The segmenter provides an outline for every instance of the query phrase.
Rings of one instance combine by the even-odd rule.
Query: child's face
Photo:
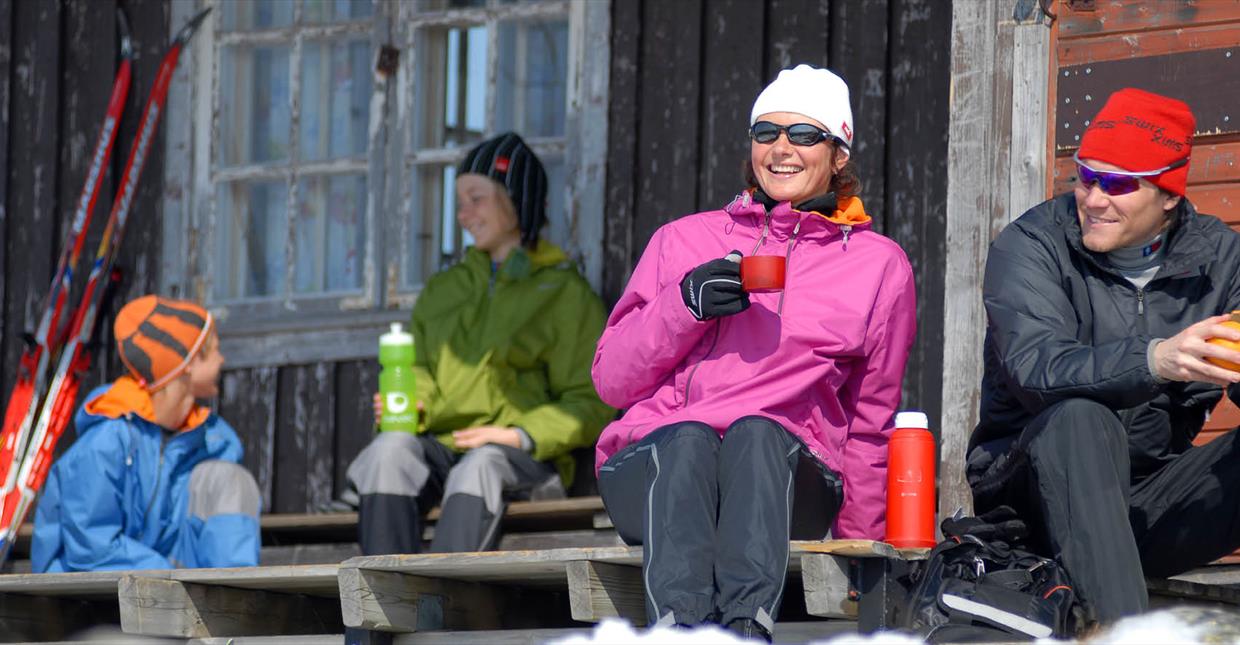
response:
[[[225,361],[225,357],[220,350],[218,336],[213,330],[199,353],[191,360],[187,370],[190,380],[191,393],[195,399],[210,399],[216,397],[219,391],[218,383],[221,369]]]

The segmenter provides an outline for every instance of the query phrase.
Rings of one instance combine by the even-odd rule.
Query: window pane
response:
[[[318,160],[359,155],[366,153],[369,118],[369,104],[373,78],[369,69],[371,61],[371,46],[369,41],[346,42],[307,42],[303,47],[301,88],[300,157],[305,160]]]
[[[292,25],[294,0],[230,0],[216,4],[220,13],[220,25],[223,30],[250,30],[280,28]]]
[[[451,147],[474,142],[480,139],[485,128],[487,68],[487,34],[485,26],[462,28],[421,29],[415,42],[418,65],[414,93],[418,99],[414,147],[419,148]],[[424,100],[423,97],[443,97],[435,100]]]
[[[374,0],[304,0],[302,20],[307,23],[317,23],[351,21],[368,18],[374,15]]]
[[[218,186],[214,296],[217,301],[251,297],[283,296],[285,290],[287,219],[287,186],[283,181],[223,183]]]
[[[567,180],[566,166],[563,159],[541,156],[548,178],[547,221],[541,232],[541,236],[559,245],[563,248],[566,244],[569,231],[565,218],[566,184]]]
[[[427,12],[451,9],[476,8],[486,7],[486,0],[415,0],[417,4],[417,10],[420,12]]]
[[[412,210],[408,224],[407,253],[403,275],[404,288],[419,287],[432,273],[447,267],[454,261],[462,247],[461,232],[455,221],[455,167],[450,165],[425,165],[415,167],[412,179]]]
[[[299,184],[299,204],[297,220],[294,224],[295,238],[294,290],[300,294],[348,291],[357,291],[362,287],[366,232],[365,213],[367,195],[365,175],[340,175],[312,177],[301,180]]]
[[[219,80],[221,111],[221,140],[218,144],[221,165],[241,165],[285,160],[288,156],[290,120],[289,103],[289,46],[233,46],[222,48]]]
[[[500,23],[498,36],[499,64],[497,77],[496,126],[498,131],[515,130],[524,137],[543,137],[562,136],[565,130],[568,32],[567,21],[562,19],[548,21],[525,21]]]

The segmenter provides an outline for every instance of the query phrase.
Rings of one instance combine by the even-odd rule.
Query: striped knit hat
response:
[[[148,391],[155,392],[185,371],[191,358],[202,348],[213,327],[212,316],[202,307],[192,302],[161,298],[154,295],[146,295],[128,303],[118,312],[113,326],[121,359],[133,376]]]
[[[482,142],[469,151],[457,169],[458,176],[471,173],[486,176],[504,185],[516,209],[523,244],[531,248],[535,245],[546,218],[546,200],[548,181],[543,166],[535,154],[517,134],[509,132]]]

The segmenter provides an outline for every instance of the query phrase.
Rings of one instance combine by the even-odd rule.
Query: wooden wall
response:
[[[1054,75],[1051,82],[1051,134],[1048,146],[1053,160],[1052,193],[1070,190],[1075,174],[1072,158],[1086,119],[1091,119],[1111,92],[1122,87],[1137,87],[1187,101],[1197,119],[1187,196],[1200,211],[1219,217],[1240,231],[1240,82],[1240,2],[1233,0],[1192,3],[1161,1],[1143,4],[1107,0],[1095,2],[1092,8],[1074,8],[1064,1],[1056,4],[1057,19],[1053,33],[1055,49]],[[1205,441],[1240,424],[1240,411],[1227,398],[1211,417],[1199,440]]]
[[[0,312],[0,398],[7,400],[26,333],[36,326],[75,202],[79,196],[110,93],[118,56],[114,0],[81,2],[0,0],[0,152]],[[136,53],[133,80],[110,164],[95,208],[93,232],[83,253],[93,257],[103,223],[110,212],[117,182],[138,125],[138,120],[168,40],[168,5],[162,0],[124,0]],[[162,189],[162,136],[153,146],[134,201],[118,265],[125,276],[112,307],[156,287],[161,234],[156,211]],[[82,386],[88,389],[118,372],[109,337],[103,338],[106,350]]]
[[[856,139],[854,156],[865,184],[863,198],[879,230],[903,244],[918,278],[920,331],[906,381],[904,406],[925,409],[937,420],[940,400],[942,305],[950,5],[932,0],[614,0],[605,243],[604,298],[614,304],[649,236],[662,223],[680,215],[722,205],[739,190],[748,113],[757,92],[782,68],[801,61],[832,67],[848,81],[853,92]],[[117,180],[169,33],[169,6],[162,0],[0,0],[0,151],[0,293],[0,398],[7,398],[24,332],[34,327],[72,205],[77,196],[110,90],[118,50],[113,13],[117,3],[126,7],[138,53],[128,108],[95,215],[96,232],[108,214]],[[225,370],[218,408],[246,442],[246,464],[259,479],[267,511],[310,511],[339,494],[348,464],[370,437],[370,394],[376,390],[377,366],[372,360]],[[143,177],[120,255],[125,278],[115,304],[158,287],[161,231],[158,209],[163,169],[163,136],[159,136]],[[89,387],[121,373],[104,335],[105,358],[84,386]]]
[[[933,0],[678,0],[614,1],[603,296],[609,304],[617,300],[632,268],[656,228],[678,216],[722,206],[742,189],[741,168],[749,147],[746,132],[750,108],[759,91],[783,68],[803,62],[830,67],[850,84],[856,136],[853,156],[864,184],[861,196],[879,231],[898,241],[909,255],[917,279],[919,331],[906,376],[903,407],[926,410],[937,428],[941,402],[948,84],[952,4]]]

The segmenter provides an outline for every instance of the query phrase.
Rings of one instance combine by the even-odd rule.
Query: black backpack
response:
[[[915,632],[929,642],[964,642],[994,640],[1030,640],[1048,637],[1072,637],[1084,622],[1084,611],[1063,568],[1053,559],[1044,558],[1022,548],[1027,529],[1010,507],[1002,506],[980,517],[955,517],[944,520],[941,526],[945,540],[933,548],[927,559],[913,567],[905,581],[908,592],[904,603],[897,608],[894,622],[897,627]]]

